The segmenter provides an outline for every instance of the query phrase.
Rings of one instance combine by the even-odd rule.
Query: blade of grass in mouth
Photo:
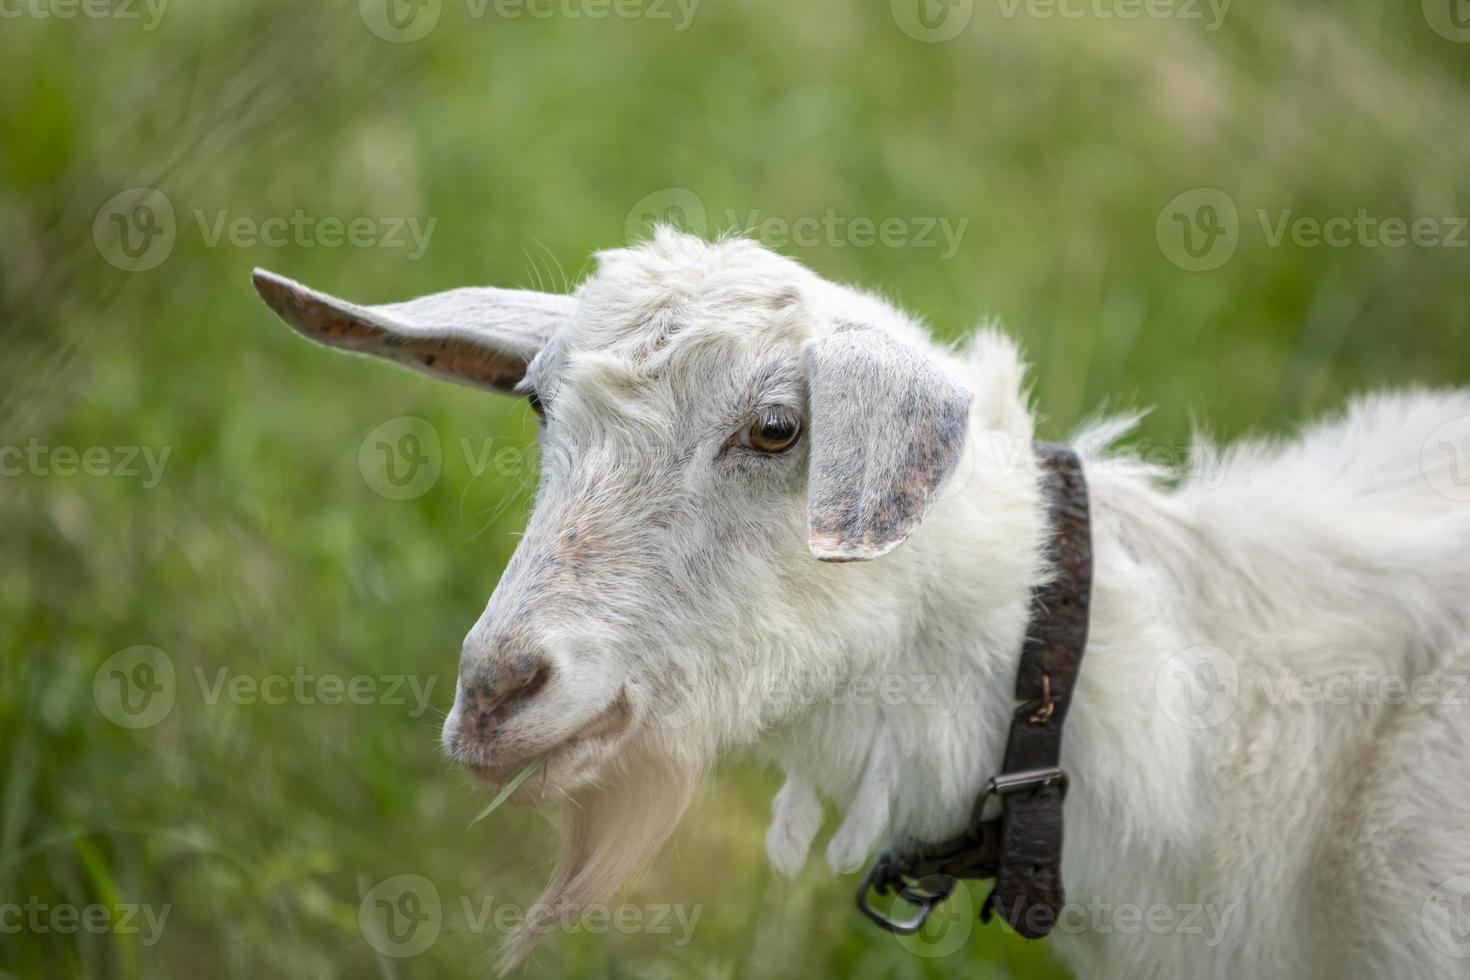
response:
[[[518,774],[502,787],[500,791],[479,813],[467,826],[466,831],[483,820],[500,807],[543,762],[543,758],[538,757],[527,764]]]

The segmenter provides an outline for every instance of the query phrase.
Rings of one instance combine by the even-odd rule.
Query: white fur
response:
[[[607,253],[527,375],[549,408],[542,492],[523,541],[465,648],[462,672],[494,665],[506,635],[528,638],[558,666],[553,681],[489,743],[456,744],[460,699],[445,726],[455,757],[508,771],[538,751],[552,750],[546,773],[519,794],[531,800],[571,797],[569,842],[546,901],[597,902],[666,838],[700,774],[721,751],[748,746],[787,772],[766,842],[773,865],[788,873],[801,868],[828,801],[843,813],[826,858],[839,871],[854,870],[888,839],[940,840],[964,828],[978,790],[1000,766],[1030,590],[1044,575],[1045,514],[1030,446],[1035,426],[1015,345],[986,328],[959,354],[937,346],[914,320],[879,298],[829,283],[748,241],[705,243],[664,230],[643,247]],[[1470,713],[1449,688],[1470,670],[1470,506],[1433,489],[1421,455],[1431,431],[1470,412],[1470,391],[1412,391],[1363,399],[1292,440],[1198,449],[1180,474],[1107,449],[1134,421],[1106,420],[1077,435],[1091,486],[1096,567],[1091,636],[1065,738],[1063,765],[1071,775],[1063,878],[1072,906],[1050,941],[1083,978],[1438,978],[1470,974],[1430,896],[1442,881],[1470,873]],[[875,327],[920,351],[974,393],[964,454],[924,524],[895,552],[872,562],[816,562],[806,548],[803,458],[744,463],[719,451],[744,420],[741,398],[800,404],[799,345],[847,324]],[[1298,703],[1278,682],[1353,676],[1443,681],[1439,703],[1394,705],[1356,694],[1345,703]],[[632,708],[628,730],[583,740],[572,735],[620,697]],[[1202,686],[1234,677],[1237,685],[1201,710]],[[1121,918],[1168,909],[1168,929]],[[898,696],[858,692],[894,682]]]

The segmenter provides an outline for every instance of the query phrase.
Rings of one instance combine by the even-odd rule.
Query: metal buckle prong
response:
[[[1059,768],[1054,768],[1027,770],[1001,774],[991,778],[978,798],[973,811],[975,821],[982,819],[985,806],[992,796],[1004,797],[1025,790],[1036,790],[1052,784],[1060,785],[1064,795],[1068,784],[1067,774]]]
[[[1067,774],[1058,767],[1001,774],[993,777],[986,786],[985,796],[994,795],[1005,796],[1025,789],[1038,789],[1049,785],[1060,784],[1065,790],[1068,780]]]

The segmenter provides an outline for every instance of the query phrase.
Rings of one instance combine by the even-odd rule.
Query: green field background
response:
[[[955,38],[932,44],[903,31],[904,4],[713,0],[595,18],[596,0],[556,0],[552,15],[443,0],[433,30],[414,42],[385,41],[358,3],[171,1],[153,23],[143,3],[62,19],[66,0],[10,0],[0,28],[0,446],[87,449],[168,451],[161,477],[25,471],[0,477],[0,903],[170,907],[162,934],[24,929],[0,935],[0,975],[23,977],[483,977],[498,936],[463,919],[461,898],[527,904],[547,877],[556,837],[551,814],[509,809],[466,831],[483,801],[437,749],[460,646],[516,543],[534,484],[534,423],[521,405],[300,343],[257,302],[248,275],[257,264],[365,302],[386,302],[467,283],[566,289],[652,212],[716,232],[749,230],[828,277],[885,291],[951,339],[995,317],[1026,347],[1046,436],[1059,436],[1098,408],[1154,407],[1136,439],[1144,450],[1175,455],[1197,426],[1221,437],[1284,431],[1366,386],[1464,383],[1470,373],[1470,237],[1395,247],[1360,232],[1342,246],[1272,236],[1282,218],[1433,218],[1447,239],[1470,208],[1470,45],[1455,32],[1466,3],[1239,0],[1224,15],[1112,17],[1130,1],[1088,0],[1077,18],[992,0],[930,10],[972,16]],[[863,924],[850,904],[854,878],[833,876],[817,856],[794,882],[767,873],[762,840],[777,776],[733,759],[709,778],[677,837],[622,900],[701,909],[691,937],[636,931],[554,936],[537,953],[526,976],[768,978],[1067,977],[1045,950],[987,925],[961,943],[901,943]],[[433,687],[429,705],[211,702],[197,676],[262,678],[298,672],[345,677],[410,674]],[[431,880],[445,904],[442,934],[418,957],[383,956],[363,937],[359,905],[374,883],[404,873]],[[93,685],[110,656],[140,645],[163,651],[177,672],[173,710],[145,730],[116,726],[100,712]],[[410,500],[385,497],[364,474],[359,452],[374,429],[406,415],[426,420],[441,442],[438,480]],[[423,254],[381,240],[356,247],[307,236],[273,244],[215,231],[222,216],[246,228],[299,212],[313,219],[434,222]],[[108,201],[137,187],[155,188],[173,208],[172,242],[153,269],[119,269],[106,243]],[[1236,250],[1215,268],[1192,272],[1169,241],[1171,201],[1203,187],[1235,206]],[[859,228],[897,218],[908,239],[869,242]],[[920,241],[924,224],[963,228],[953,249]],[[803,217],[845,230],[787,235]]]

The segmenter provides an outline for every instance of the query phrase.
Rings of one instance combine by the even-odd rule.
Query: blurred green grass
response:
[[[967,220],[957,253],[835,240],[784,249],[829,277],[884,290],[954,338],[988,315],[999,317],[1030,351],[1047,435],[1059,435],[1098,406],[1155,405],[1139,439],[1177,447],[1197,421],[1219,435],[1282,430],[1364,386],[1465,382],[1470,340],[1470,249],[1271,246],[1256,215],[1448,217],[1470,213],[1470,48],[1435,34],[1416,4],[1239,1],[1216,32],[1182,20],[1008,17],[984,2],[959,38],[930,45],[904,35],[885,5],[703,1],[686,31],[663,19],[500,17],[448,1],[428,38],[396,45],[369,32],[356,3],[174,2],[151,31],[130,20],[23,16],[0,23],[0,55],[11,69],[0,91],[0,446],[140,446],[170,453],[162,479],[22,474],[0,479],[0,902],[171,906],[160,941],[121,931],[0,935],[0,969],[13,976],[479,976],[496,938],[467,927],[458,898],[528,903],[547,874],[553,833],[541,814],[508,810],[465,832],[480,800],[436,751],[460,643],[510,554],[529,502],[531,425],[521,406],[307,348],[271,318],[247,285],[254,264],[374,303],[468,283],[560,287],[584,274],[592,251],[622,244],[634,205],[665,187],[692,191],[719,232],[727,215]],[[703,907],[692,941],[646,933],[556,936],[536,954],[534,976],[1061,977],[1045,952],[987,926],[951,955],[921,955],[861,924],[850,904],[853,883],[813,866],[789,884],[765,872],[761,841],[775,778],[736,760],[713,775],[678,836],[627,900]],[[435,685],[428,712],[401,705],[208,704],[196,677],[410,673]],[[315,217],[434,220],[429,249],[211,245],[195,212],[261,220],[301,210]],[[359,931],[358,904],[371,883],[408,872],[433,881],[448,911],[440,940],[414,960],[379,956]],[[134,732],[107,722],[93,700],[93,676],[111,655],[139,644],[163,650],[178,673],[176,705],[161,724]],[[1201,186],[1223,189],[1240,209],[1239,251],[1217,270],[1192,274],[1168,261],[1155,222],[1175,195]],[[374,427],[402,415],[426,418],[443,440],[443,474],[414,500],[385,500],[359,475],[358,449]],[[120,190],[159,188],[176,211],[177,238],[158,268],[128,273],[106,262],[92,237],[97,210]],[[510,448],[509,464],[476,473],[470,455]]]

